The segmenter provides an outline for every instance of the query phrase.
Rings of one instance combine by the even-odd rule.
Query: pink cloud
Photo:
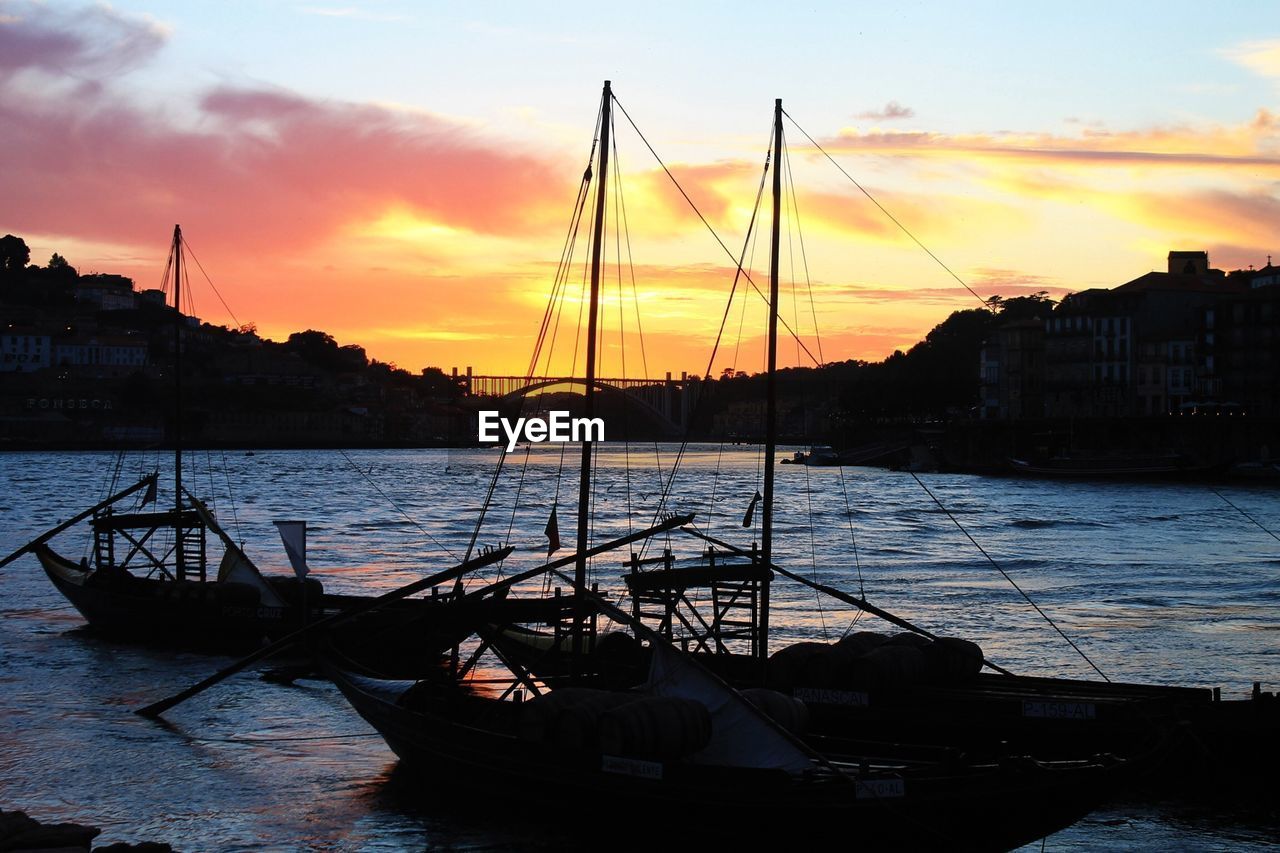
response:
[[[312,99],[291,92],[226,86],[205,93],[196,101],[197,120],[187,125],[114,95],[108,87],[82,85],[82,75],[125,70],[151,57],[163,42],[162,32],[153,24],[94,8],[73,18],[34,5],[22,19],[0,25],[0,148],[21,167],[0,173],[0,195],[6,199],[5,227],[115,242],[152,242],[177,220],[207,243],[243,249],[293,248],[332,240],[347,224],[372,221],[393,207],[427,220],[478,233],[526,232],[558,222],[563,200],[554,188],[573,185],[536,154],[510,152],[447,118],[374,106]],[[77,84],[68,95],[64,82]]]
[[[90,7],[71,13],[32,3],[5,7],[11,12],[0,19],[0,77],[28,68],[71,77],[100,77],[120,74],[151,58],[163,45],[168,35],[163,28],[149,21],[125,16],[104,5]]]

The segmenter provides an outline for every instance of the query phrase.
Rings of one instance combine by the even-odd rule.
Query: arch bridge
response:
[[[620,394],[630,403],[649,414],[657,424],[674,436],[682,433],[688,423],[702,388],[703,381],[683,374],[676,380],[669,372],[664,379],[619,378],[597,377],[592,386],[603,392]],[[468,371],[465,375],[454,374],[468,396],[479,398],[491,398],[505,402],[517,400],[540,391],[558,386],[574,386],[580,393],[587,381],[581,377],[540,377],[472,374]]]

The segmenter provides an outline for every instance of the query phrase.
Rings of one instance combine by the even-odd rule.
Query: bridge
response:
[[[593,384],[598,391],[620,394],[631,404],[650,415],[655,422],[673,436],[681,434],[688,423],[703,387],[703,380],[683,373],[677,380],[668,372],[664,379],[597,377]],[[581,377],[540,377],[472,374],[470,367],[461,375],[455,367],[452,373],[467,396],[511,402],[547,389],[555,389],[560,385],[581,394],[587,382]]]

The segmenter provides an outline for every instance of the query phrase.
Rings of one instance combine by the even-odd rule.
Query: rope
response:
[[[984,299],[920,240],[873,196],[870,192],[848,173],[791,115],[783,109],[783,113],[806,138],[820,152],[868,199],[893,223],[957,282],[994,314],[996,310],[988,301]]]
[[[345,449],[338,448],[339,452],[352,468],[356,471],[398,512],[427,538],[431,542],[441,549],[452,558],[457,559],[453,551],[437,539],[402,508],[373,480],[371,476],[360,468],[351,458]]]
[[[771,159],[771,147],[766,156],[751,220],[750,220],[747,233],[744,237],[743,247],[736,262],[736,270],[728,301],[726,305],[709,359],[706,374],[709,380],[713,369],[715,357],[718,351],[740,277],[747,275],[742,265],[748,249],[752,244],[757,216],[761,202]],[[682,441],[659,497],[659,502],[654,514],[654,524],[658,521],[669,497],[677,474],[687,448],[697,414],[696,409],[691,415]],[[647,540],[641,549],[642,556],[647,550]],[[700,406],[705,396],[699,399]],[[620,103],[619,108],[626,114]]]
[[[697,206],[692,200],[643,134],[615,96],[614,101],[642,141],[679,192],[730,259],[734,259],[733,254]],[[784,319],[780,317],[779,322],[790,335],[799,342],[802,348],[816,366],[821,366],[821,362],[808,349],[800,340],[798,335]],[[752,288],[768,304],[769,298],[743,269],[740,258],[737,262],[737,274],[744,276]]]
[[[857,542],[852,519],[852,511],[845,480],[843,473],[843,465],[839,465],[837,468],[846,509],[846,518],[849,529],[859,585],[859,597],[865,600],[866,596]],[[863,616],[865,611],[858,609],[844,633],[847,635]]]
[[[210,742],[249,745],[271,745],[294,742],[344,740],[382,737],[376,732],[341,735],[328,735],[270,738],[257,738],[235,737],[224,738],[203,736],[190,738],[196,742]]]
[[[1215,489],[1211,489],[1211,491],[1239,513],[1274,539],[1280,542],[1280,537],[1264,526],[1250,515]]]
[[[182,240],[187,252],[196,263],[202,274],[213,291],[237,327],[241,327],[241,324],[232,311],[208,275],[203,268],[189,243],[189,241],[184,234]]]
[[[982,547],[968,532],[955,517],[928,488],[914,472],[908,472],[911,476],[966,537],[1040,616],[1044,618],[1065,641],[1107,682],[1112,681],[1102,671],[1062,630],[1029,596],[1012,578]]]
[[[784,153],[790,200],[789,214],[795,218],[796,232],[798,239],[813,323],[815,338],[819,360],[825,364],[820,333],[816,313],[816,300],[814,299],[810,273],[807,261],[807,253],[800,218],[794,178],[792,172],[790,158],[789,147],[784,147]],[[797,316],[796,322],[799,329],[799,321]]]

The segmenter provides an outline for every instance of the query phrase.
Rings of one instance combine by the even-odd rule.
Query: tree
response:
[[[17,272],[26,267],[30,259],[30,250],[22,238],[7,233],[0,241],[0,270],[7,272]]]

